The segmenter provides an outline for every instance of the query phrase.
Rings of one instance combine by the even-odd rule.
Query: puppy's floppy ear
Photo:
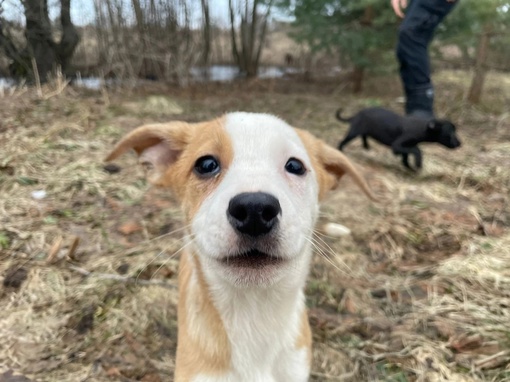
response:
[[[148,180],[155,185],[166,185],[164,176],[169,167],[176,161],[189,140],[189,124],[182,122],[172,122],[170,123],[145,125],[137,128],[123,137],[105,159],[105,161],[112,161],[130,149],[134,149],[139,157],[139,162],[149,169]]]
[[[323,199],[327,192],[334,189],[338,186],[339,181],[343,175],[348,174],[366,195],[372,200],[376,200],[369,187],[366,181],[346,156],[341,152],[333,148],[304,130],[296,129],[309,154],[315,171],[317,176],[317,180],[319,184],[319,199]]]

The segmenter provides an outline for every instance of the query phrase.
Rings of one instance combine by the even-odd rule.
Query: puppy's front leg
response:
[[[413,171],[415,170],[409,165],[408,158],[408,154],[406,153],[402,153],[402,162],[405,167]]]
[[[413,149],[413,153],[415,157],[415,165],[417,169],[421,169],[422,167],[422,155],[421,151],[418,146],[415,146]]]
[[[369,150],[370,148],[369,143],[368,145],[368,140],[367,135],[363,135],[362,137],[363,141],[363,146],[365,150]]]
[[[419,170],[422,166],[422,157],[420,149],[416,146],[405,146],[405,141],[397,139],[392,145],[392,150],[395,155],[402,155],[402,162],[405,167],[411,170],[416,171],[416,170],[412,168],[409,164],[408,159],[409,154],[414,155],[415,159],[415,165]]]

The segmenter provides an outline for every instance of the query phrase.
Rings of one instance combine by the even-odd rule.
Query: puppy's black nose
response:
[[[278,216],[281,212],[281,208],[278,199],[269,194],[261,192],[256,192],[252,193],[241,193],[230,200],[227,212],[227,216],[230,223],[236,230],[244,234],[254,237],[260,236],[270,232],[278,221]]]

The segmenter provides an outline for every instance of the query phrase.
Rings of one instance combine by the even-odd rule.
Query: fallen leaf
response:
[[[144,382],[161,382],[162,380],[160,376],[157,373],[153,372],[154,373],[149,373],[142,377],[141,381]]]
[[[125,223],[118,227],[118,231],[122,234],[127,236],[133,233],[141,230],[142,228],[139,224],[133,221],[129,221]]]
[[[80,237],[76,236],[75,236],[71,245],[68,251],[68,255],[67,253],[68,258],[72,259],[73,260],[79,260],[75,258],[75,254],[80,242]]]
[[[453,336],[450,340],[449,346],[459,352],[468,352],[471,350],[481,347],[483,343],[483,338],[480,334],[470,335],[464,333],[459,335]]]
[[[475,366],[481,369],[492,369],[500,367],[505,365],[509,365],[510,359],[510,353],[506,350],[480,359],[475,362]]]
[[[444,320],[435,320],[431,325],[435,328],[440,336],[447,339],[451,338],[457,335],[457,330],[456,326],[451,323]]]
[[[111,367],[107,370],[106,371],[106,375],[110,377],[114,377],[121,376],[121,374],[120,370],[116,367]]]
[[[121,204],[113,198],[106,196],[104,202],[105,200],[106,205],[112,209],[113,210],[120,210],[121,208]]]
[[[58,236],[53,243],[53,244],[48,253],[47,260],[45,261],[49,264],[53,264],[59,260],[57,256],[61,248],[63,240],[63,236]]]
[[[359,310],[356,303],[352,297],[348,296],[347,296],[344,301],[344,307],[346,311],[352,314],[354,314],[358,312]]]

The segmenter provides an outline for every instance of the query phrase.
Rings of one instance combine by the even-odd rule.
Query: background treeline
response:
[[[61,0],[51,4],[46,0],[11,0],[8,4],[3,0],[4,11],[0,15],[0,73],[5,76],[33,78],[37,74],[43,82],[58,66],[69,77],[75,74],[122,78],[145,78],[185,84],[189,81],[190,68],[206,67],[212,64],[236,64],[243,75],[255,76],[261,64],[296,66],[306,76],[320,75],[336,66],[348,71],[355,92],[361,90],[365,73],[396,71],[394,49],[399,21],[387,1],[373,0],[229,0],[225,3],[213,0]],[[435,65],[474,69],[474,92],[482,93],[480,85],[487,70],[510,70],[510,0],[459,0],[457,8],[439,28],[432,50]],[[71,19],[72,10],[79,12],[80,7],[93,9],[93,20],[85,25],[74,25]]]

